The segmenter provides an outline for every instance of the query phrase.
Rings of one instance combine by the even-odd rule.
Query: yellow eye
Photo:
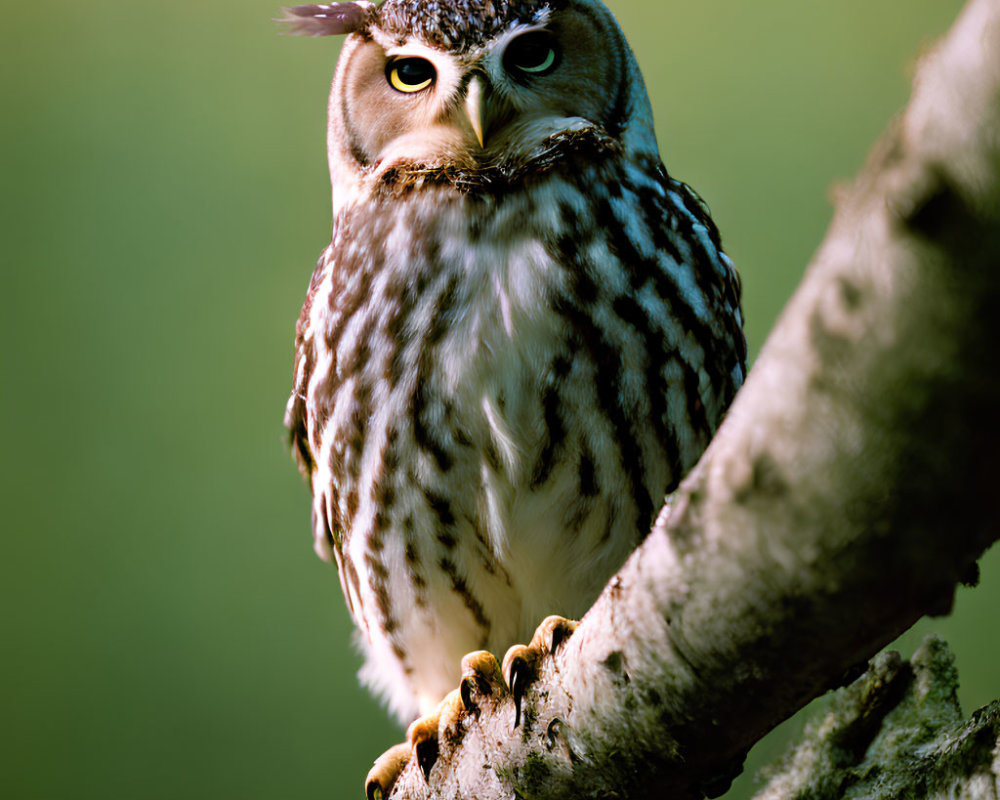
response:
[[[532,31],[513,40],[506,49],[503,56],[503,63],[508,72],[537,76],[549,73],[558,65],[559,55],[555,42],[551,34],[546,31]]]
[[[393,88],[401,92],[408,93],[418,92],[430,86],[436,77],[436,70],[429,60],[417,57],[408,57],[391,60],[387,63],[386,70],[387,80]]]

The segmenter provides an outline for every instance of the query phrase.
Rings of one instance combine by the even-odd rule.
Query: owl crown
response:
[[[387,32],[399,34],[416,32],[427,41],[450,47],[460,43],[473,44],[489,39],[517,22],[537,22],[547,10],[557,9],[565,5],[565,0],[445,0],[386,0],[381,6],[362,0],[353,2],[301,5],[283,9],[284,16],[276,21],[289,25],[288,33],[307,36],[326,36],[365,33],[375,22]]]

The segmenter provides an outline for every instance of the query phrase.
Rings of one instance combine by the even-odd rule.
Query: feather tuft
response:
[[[338,3],[301,5],[283,8],[284,16],[274,21],[287,26],[286,30],[289,34],[315,37],[350,34],[366,29],[374,20],[377,14],[377,6],[371,2],[342,2]]]

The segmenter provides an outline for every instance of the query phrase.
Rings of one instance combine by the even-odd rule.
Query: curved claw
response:
[[[529,665],[529,659],[533,661],[526,645],[515,646],[520,649],[511,648],[505,657],[505,673],[515,706],[514,728],[519,727],[521,714],[521,702],[528,686],[537,676],[533,664]]]
[[[413,750],[416,756],[418,764],[426,782],[430,780],[430,772],[437,760],[440,752],[438,739],[435,734],[414,743]]]
[[[535,631],[529,645],[515,645],[508,649],[503,661],[503,676],[509,687],[515,703],[515,729],[520,724],[521,710],[521,702],[528,685],[536,679],[538,667],[544,656],[557,650],[575,631],[578,623],[553,614],[544,619]]]

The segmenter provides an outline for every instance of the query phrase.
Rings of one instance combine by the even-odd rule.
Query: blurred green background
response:
[[[316,256],[329,239],[329,200],[324,148],[324,105],[338,43],[278,36],[275,0],[145,3],[95,0],[83,3],[5,5],[0,42],[3,262],[0,310],[3,529],[0,568],[2,615],[0,791],[9,798],[356,798],[370,760],[401,734],[356,683],[350,628],[335,573],[311,554],[307,493],[288,454],[280,421],[291,375],[293,326]],[[956,0],[847,0],[836,4],[781,0],[756,5],[740,0],[649,2],[613,1],[648,78],[666,165],[706,196],[743,275],[750,346],[756,352],[828,225],[828,187],[857,171],[873,138],[906,99],[914,57],[946,28],[961,4]],[[982,588],[960,591],[953,617],[923,622],[903,642],[907,653],[925,630],[942,630],[958,654],[967,711],[1000,696],[996,603],[1000,597],[1000,554],[984,558]],[[745,798],[753,787],[748,774],[729,796]],[[757,749],[748,773],[778,742]]]

